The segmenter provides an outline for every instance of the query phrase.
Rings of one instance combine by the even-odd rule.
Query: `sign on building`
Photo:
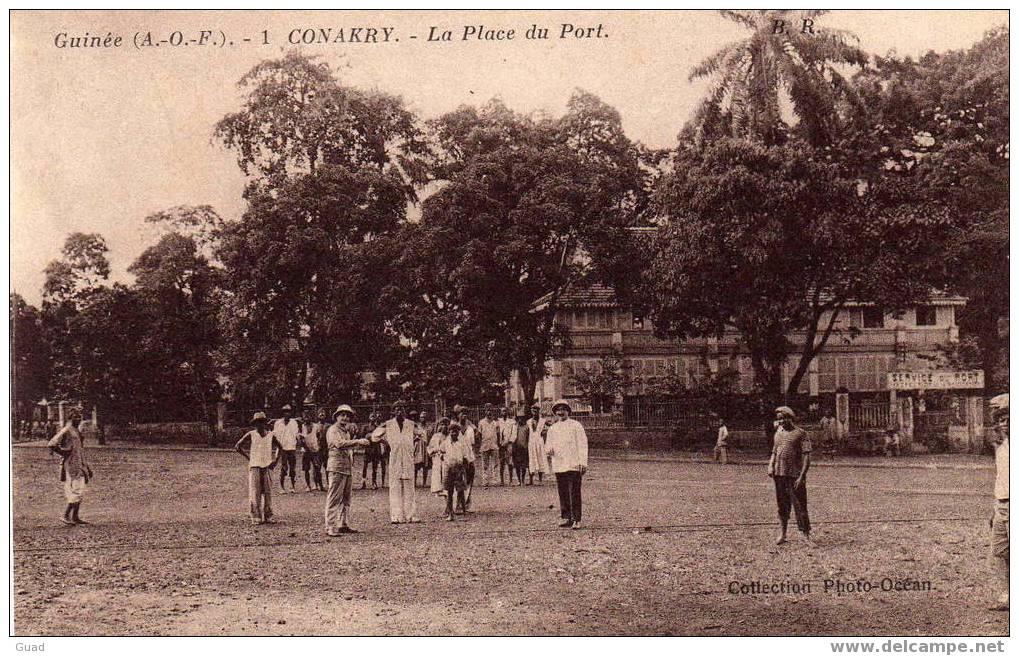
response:
[[[984,385],[984,374],[983,370],[959,371],[919,371],[891,372],[887,373],[887,386],[889,390],[937,390],[960,389],[982,389]]]

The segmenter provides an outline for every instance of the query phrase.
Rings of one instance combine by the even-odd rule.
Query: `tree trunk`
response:
[[[759,391],[761,407],[761,416],[762,428],[770,440],[774,433],[773,412],[776,407],[785,403],[785,397],[781,384],[781,361],[775,363],[763,353],[763,349],[757,349],[751,348],[751,361],[756,385]]]
[[[518,380],[522,390],[525,406],[528,410],[533,405],[536,380],[531,372],[530,368],[522,368],[518,370]]]

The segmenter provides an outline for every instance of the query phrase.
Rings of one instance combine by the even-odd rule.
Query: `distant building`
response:
[[[735,330],[726,332],[720,339],[710,338],[682,340],[656,338],[650,320],[637,316],[618,302],[612,288],[598,284],[567,291],[561,298],[555,320],[569,331],[572,343],[561,358],[549,362],[549,374],[536,385],[535,399],[546,401],[556,398],[574,399],[583,407],[580,392],[572,380],[573,373],[583,368],[595,366],[605,357],[617,357],[627,369],[631,383],[623,397],[647,395],[647,380],[671,373],[688,381],[691,387],[712,373],[728,370],[738,373],[736,385],[740,393],[752,392],[753,376],[750,359]],[[965,298],[933,293],[929,300],[895,315],[869,303],[848,303],[837,319],[834,332],[822,353],[814,359],[798,390],[801,394],[816,397],[831,395],[843,387],[856,397],[876,396],[887,391],[887,372],[931,369],[939,349],[959,341],[955,310],[965,305]],[[524,396],[514,375],[507,390],[508,402],[521,403]],[[783,385],[791,378],[800,357],[793,353],[783,371]],[[790,335],[791,342],[803,343],[804,333]]]

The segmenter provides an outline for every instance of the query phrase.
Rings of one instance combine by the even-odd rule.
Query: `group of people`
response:
[[[482,462],[482,486],[493,485],[496,465],[503,485],[508,470],[510,485],[515,472],[519,486],[551,471],[555,475],[560,503],[561,527],[581,528],[582,513],[582,482],[588,466],[588,444],[584,427],[572,417],[570,405],[563,400],[552,404],[552,417],[543,417],[538,406],[532,407],[530,417],[519,414],[511,421],[504,410],[500,418],[492,406],[486,406],[485,415],[476,425],[468,418],[466,408],[456,406],[453,417],[441,418],[433,427],[409,417],[402,401],[392,405],[392,418],[379,422],[373,417],[364,428],[355,423],[356,413],[350,405],[339,405],[328,424],[324,411],[319,413],[316,421],[301,423],[293,419],[289,406],[271,428],[264,412],[253,413],[252,427],[234,446],[248,460],[249,513],[253,524],[272,522],[271,471],[280,462],[280,487],[288,477],[294,492],[297,448],[302,445],[306,489],[326,489],[325,526],[329,537],[358,532],[349,525],[355,448],[389,456],[383,470],[383,485],[388,468],[391,522],[397,524],[419,522],[416,499],[417,471],[423,471],[422,480],[430,482],[430,491],[445,497],[444,518],[452,522],[455,514],[470,512],[477,462]],[[775,410],[776,427],[767,472],[774,482],[780,526],[777,544],[785,544],[790,513],[795,513],[797,526],[805,541],[812,539],[806,485],[812,447],[808,433],[795,424],[796,412],[784,405]],[[1004,393],[991,400],[996,473],[991,528],[991,559],[998,596],[992,610],[1008,610],[1009,540],[1009,397]],[[66,424],[49,440],[48,447],[61,457],[61,474],[67,505],[61,521],[71,527],[88,523],[80,515],[81,503],[93,476],[80,431],[81,413],[74,410]],[[717,447],[723,463],[728,433],[724,421],[720,421]],[[422,453],[427,457],[428,467],[419,466]]]
[[[326,490],[325,531],[331,536],[358,532],[349,526],[354,453],[359,448],[363,451],[362,488],[366,487],[369,464],[372,471],[372,485],[377,489],[376,469],[381,466],[383,486],[388,481],[391,523],[419,523],[416,492],[418,473],[432,493],[445,498],[445,520],[469,512],[479,463],[481,487],[495,486],[497,470],[499,485],[532,485],[536,475],[540,485],[548,473],[555,473],[559,493],[562,527],[580,528],[582,516],[581,482],[587,467],[587,436],[581,424],[571,417],[570,404],[561,400],[552,405],[552,417],[542,416],[540,405],[532,406],[530,416],[522,412],[511,418],[508,409],[485,405],[483,417],[475,425],[464,406],[454,406],[452,417],[443,417],[433,424],[427,423],[427,415],[408,412],[404,402],[393,403],[391,419],[383,420],[373,413],[366,425],[357,424],[355,411],[348,404],[337,407],[329,424],[323,411],[303,422],[293,419],[291,406],[283,406],[283,417],[275,421],[271,429],[264,411],[253,414],[252,427],[234,446],[249,462],[248,480],[250,515],[253,525],[272,522],[272,470],[281,462],[279,485],[285,492],[288,475],[291,493],[296,492],[296,455],[301,449],[306,490]]]

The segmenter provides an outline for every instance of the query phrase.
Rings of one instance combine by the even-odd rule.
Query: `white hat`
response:
[[[292,410],[292,406],[289,404],[285,404],[287,405],[282,406],[281,410],[284,411],[290,411]]]
[[[567,401],[561,399],[554,402],[551,407],[551,410],[554,414],[558,407],[565,407],[568,412],[572,413],[572,409],[570,405]]]
[[[257,411],[252,415],[251,424],[259,421],[267,421],[267,417],[265,413],[261,411]]]
[[[349,413],[351,417],[357,416],[352,407],[346,404],[342,404],[334,411],[332,416],[335,418],[339,414],[344,412]]]
[[[775,411],[775,415],[780,418],[787,418],[792,420],[796,420],[796,414],[790,407],[786,406],[779,406]]]

